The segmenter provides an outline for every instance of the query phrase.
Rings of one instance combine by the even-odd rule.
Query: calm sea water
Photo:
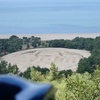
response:
[[[100,0],[0,0],[0,34],[12,34],[29,33],[100,33]]]

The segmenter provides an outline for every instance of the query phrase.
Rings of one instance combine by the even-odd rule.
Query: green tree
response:
[[[39,72],[33,68],[30,68],[30,79],[33,81],[37,82],[38,81],[42,81],[43,79],[43,77],[40,72]]]
[[[8,72],[8,73],[17,74],[18,74],[19,71],[17,70],[19,70],[17,66],[18,65],[11,65],[11,63],[8,64],[8,70],[7,68]]]
[[[91,75],[87,73],[83,74],[84,75],[79,74],[73,75],[66,80],[66,97],[65,95],[66,100],[100,100],[98,99],[100,96],[100,94],[99,94],[96,96],[95,97],[95,92],[98,91],[96,88],[95,82],[91,80],[90,81]]]
[[[40,46],[41,42],[41,38],[32,36],[30,39],[30,41],[31,45],[35,48]]]
[[[63,73],[67,79],[68,76],[71,76],[73,72],[70,68],[69,70],[63,70],[59,71],[59,72],[60,77]]]
[[[7,66],[7,62],[5,61],[1,61],[0,66],[0,74],[4,74],[8,73]]]
[[[51,76],[51,80],[54,80],[58,78],[58,73],[59,75],[58,71],[58,67],[53,63],[51,63],[50,71],[52,78]]]
[[[91,73],[95,70],[95,66],[91,63],[93,63],[91,57],[90,59],[86,58],[82,59],[79,61],[79,62],[77,70],[78,73],[83,73],[87,72]]]
[[[21,39],[18,37],[14,35],[10,37],[8,41],[8,46],[7,51],[11,53],[12,52],[14,52],[22,49],[22,45],[23,43],[22,39]]]

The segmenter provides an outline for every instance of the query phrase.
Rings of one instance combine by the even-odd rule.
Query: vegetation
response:
[[[34,66],[29,68],[24,72],[23,73],[19,72],[17,65],[13,65],[9,64],[5,61],[1,61],[0,64],[0,74],[12,74],[20,76],[25,78],[33,82],[33,81],[38,82],[49,82],[53,84],[55,88],[55,96],[56,100],[100,100],[100,37],[96,37],[95,39],[89,38],[82,38],[76,37],[75,39],[71,40],[66,40],[60,39],[62,40],[41,41],[41,39],[37,37],[32,36],[31,38],[23,37],[23,39],[18,38],[20,37],[14,36],[12,36],[8,39],[0,39],[0,56],[2,56],[9,53],[21,50],[30,48],[45,47],[58,47],[76,49],[81,49],[88,50],[91,52],[91,56],[88,58],[84,58],[80,60],[78,67],[76,72],[71,72],[73,71],[69,70],[58,71],[58,67],[53,63],[51,64],[51,68],[49,69],[45,68],[35,67]]]
[[[27,79],[33,82],[35,81],[36,82],[49,82],[53,84],[55,88],[54,89],[55,96],[55,100],[100,100],[100,70],[98,65],[97,69],[91,74],[90,74],[87,72],[83,74],[75,73],[71,73],[71,72],[69,69],[67,76],[67,78],[65,72],[63,74],[63,70],[62,72],[59,72],[57,67],[56,65],[52,63],[51,66],[50,70],[48,69],[37,67],[39,68],[33,67],[29,68],[23,73],[18,73],[18,69],[16,65],[11,66],[11,64],[8,64],[7,66],[7,62],[3,61],[0,64],[0,74],[8,73],[12,73],[16,75],[18,75]],[[54,100],[53,98],[52,100]]]
[[[19,71],[17,65],[11,65],[9,62],[9,64],[5,61],[1,61],[0,66],[0,74],[16,74],[17,75]]]
[[[97,69],[91,74],[90,74],[87,72],[83,74],[73,73],[69,74],[68,73],[66,78],[66,76],[62,71],[62,74],[58,74],[60,73],[55,65],[52,64],[50,70],[51,71],[47,71],[45,72],[47,73],[43,74],[39,71],[33,67],[32,69],[31,67],[29,72],[29,68],[27,73],[30,76],[26,78],[32,81],[39,82],[49,82],[53,84],[55,88],[55,96],[56,100],[99,100],[100,98],[100,70],[98,69]],[[25,73],[21,76],[25,78],[25,74],[27,74]]]
[[[34,48],[39,47],[41,43],[41,39],[37,37],[31,36],[33,37],[27,38],[28,37],[23,37],[23,39],[20,38],[14,35],[13,35],[8,39],[0,39],[0,56],[6,55],[6,54],[14,52],[25,49]]]

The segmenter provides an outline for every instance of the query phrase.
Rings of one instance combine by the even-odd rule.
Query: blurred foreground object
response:
[[[54,97],[54,95],[53,86],[50,84],[34,83],[31,83],[26,80],[23,79],[18,77],[6,75],[0,75],[0,100],[55,100]]]

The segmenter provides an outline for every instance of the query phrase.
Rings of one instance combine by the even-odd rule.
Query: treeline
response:
[[[25,37],[22,38],[22,39],[14,35],[13,35],[8,39],[0,39],[0,56],[6,55],[6,54],[14,52],[25,49],[34,48],[39,47],[39,46],[41,43],[41,39],[39,37],[35,37],[33,36],[29,38]]]
[[[51,79],[48,81],[53,80],[57,78],[61,78],[63,75],[66,79],[67,77],[72,75],[73,71],[69,69],[70,70],[66,70],[58,71],[58,67],[53,63],[51,63],[51,65],[50,69],[46,68],[41,68],[38,66],[39,67],[32,66],[34,67],[30,67],[24,72],[19,74],[25,78],[30,79],[31,79],[31,73],[30,75],[31,71],[35,71],[33,72],[34,74],[34,78],[36,78],[35,82],[36,81],[40,81],[36,79],[39,79],[35,77],[39,77],[44,76],[44,78],[47,74],[50,75],[51,73]],[[40,75],[39,76],[35,73],[39,73]],[[41,81],[41,78],[40,79]]]
[[[22,49],[22,43],[23,43],[22,39],[18,38],[20,37],[15,36],[11,36],[9,39],[0,39],[0,54],[3,55],[5,54],[14,52]]]
[[[24,37],[22,39],[14,35],[13,35],[8,39],[0,39],[0,52],[13,52],[23,49],[35,48],[40,47],[60,47],[64,48],[79,49],[83,49],[88,50],[92,52],[94,50],[100,49],[100,37],[96,37],[95,39],[91,38],[87,38],[77,37],[75,39],[71,40],[57,39],[59,40],[54,39],[56,40],[41,41],[41,38],[32,36],[30,38]]]
[[[72,70],[66,70],[58,71],[58,67],[53,63],[51,63],[51,65],[50,69],[46,68],[42,68],[38,66],[39,67],[32,66],[27,68],[27,70],[23,72],[20,72],[18,66],[16,65],[10,65],[12,64],[5,61],[1,61],[0,64],[0,74],[12,74],[16,75],[21,76],[27,79],[31,79],[31,74],[30,73],[34,68],[34,72],[35,71],[41,74],[41,75],[45,75],[44,76],[48,73],[52,72],[53,76],[53,77],[57,78],[59,76],[60,78],[63,74],[67,79],[67,77],[72,75],[73,71],[72,73]],[[37,81],[39,80],[34,80]],[[39,75],[38,77],[40,77]]]
[[[56,40],[47,41],[49,45],[49,47],[60,47],[65,48],[78,49],[82,49],[91,51],[91,52],[96,49],[100,49],[100,37],[96,37],[95,39],[91,38],[90,38],[76,37],[75,39],[71,40],[66,40],[62,39]]]

